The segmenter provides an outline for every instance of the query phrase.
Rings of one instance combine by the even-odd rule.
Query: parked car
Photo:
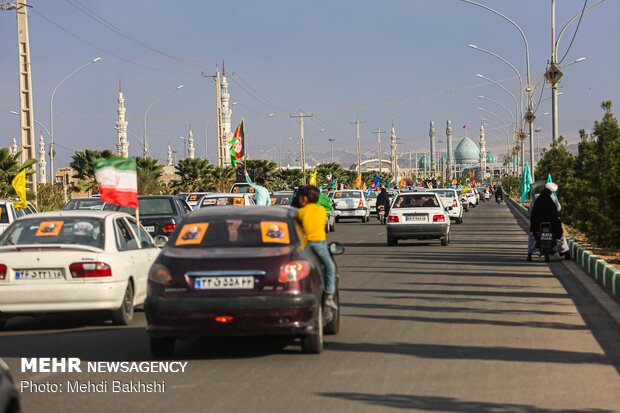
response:
[[[156,357],[168,357],[173,354],[176,339],[209,336],[283,335],[300,338],[303,352],[320,353],[323,346],[323,333],[337,334],[339,326],[339,312],[324,311],[323,300],[324,277],[322,265],[306,242],[300,226],[295,224],[295,208],[256,207],[228,207],[201,209],[192,213],[175,232],[154,263],[149,274],[149,291],[145,306],[151,353]],[[332,253],[340,252],[344,249],[332,246]]]
[[[132,321],[134,306],[143,304],[145,298],[148,272],[159,251],[149,234],[143,228],[139,229],[134,218],[122,212],[106,211],[59,211],[36,214],[23,217],[14,222],[0,237],[0,325],[6,324],[8,318],[20,314],[98,310],[107,310],[116,324],[128,324]]]
[[[178,196],[170,195],[146,195],[138,197],[139,211],[140,222],[151,236],[163,235],[167,236],[171,234],[179,223],[192,211],[188,204]],[[104,210],[120,211],[125,212],[133,216],[135,215],[135,209],[110,204],[106,204]]]
[[[19,209],[15,208],[15,201],[7,199],[1,200],[0,198],[0,234],[8,228],[10,224],[20,217],[27,215],[33,214],[37,212],[35,207],[29,202],[27,202],[27,207]]]
[[[447,213],[452,207],[444,207],[437,193],[429,192],[423,193],[413,192],[399,194],[392,204],[389,212],[387,226],[387,245],[392,246],[397,245],[399,239],[415,239],[419,240],[430,239],[440,239],[442,247],[448,245],[450,238],[450,219]]]
[[[451,220],[452,220],[457,224],[461,224],[463,221],[463,207],[460,201],[457,191],[453,189],[446,188],[444,189],[433,189],[431,192],[437,193],[444,207],[452,206],[453,207],[449,210],[447,212]]]
[[[97,197],[82,197],[78,198],[74,198],[70,200],[63,206],[62,210],[103,210],[106,204]]]
[[[250,193],[219,193],[215,194],[204,195],[197,204],[196,209],[217,206],[250,206],[255,205],[254,196]]]
[[[369,222],[370,211],[368,203],[362,190],[339,190],[331,192],[331,196],[334,203],[334,207],[336,215],[336,222],[339,222],[343,218],[352,218],[359,219],[363,222]]]
[[[22,411],[17,387],[7,364],[0,358],[0,412],[5,413],[18,413]]]

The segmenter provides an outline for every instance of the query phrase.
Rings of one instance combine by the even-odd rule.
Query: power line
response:
[[[235,72],[236,77],[249,89],[252,91],[267,104],[272,107],[283,111],[287,111],[287,109],[281,107],[276,105],[269,100],[267,99],[255,89],[247,82],[243,79],[241,75]]]
[[[561,64],[567,56],[572,46],[575,39],[581,23],[583,15],[584,15],[588,1],[589,0],[584,0],[584,4],[579,18],[578,23],[574,32],[570,43],[567,50],[558,64]]]
[[[76,39],[108,55],[125,62],[134,65],[148,69],[156,71],[163,72],[171,74],[180,74],[177,72],[175,72],[164,69],[154,67],[130,60],[100,47],[93,43],[73,33],[67,29],[44,15],[33,8],[31,11],[39,16],[54,26]]]
[[[122,37],[140,46],[159,54],[180,62],[187,63],[194,65],[200,65],[197,67],[204,67],[205,63],[173,55],[165,52],[152,46],[124,31],[86,6],[77,0],[64,0],[69,4],[98,23]]]

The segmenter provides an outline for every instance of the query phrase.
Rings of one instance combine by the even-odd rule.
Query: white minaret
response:
[[[18,150],[17,142],[15,137],[13,137],[12,142],[10,148],[10,154],[13,155],[17,154]]]
[[[167,166],[173,166],[173,157],[171,145],[168,145],[167,156]]]
[[[188,155],[189,159],[194,159],[195,157],[195,150],[193,134],[190,124],[190,127],[188,135]]]
[[[397,163],[397,149],[396,134],[395,129],[393,124],[392,122],[391,135],[391,169],[392,175],[395,180],[397,179],[398,168]]]
[[[436,175],[437,170],[436,149],[436,134],[434,122],[431,121],[430,124],[429,132],[430,142],[430,146],[431,154],[430,152],[431,164],[431,170],[433,175]]]
[[[452,135],[453,131],[451,123],[451,120],[448,120],[446,129],[447,141],[447,152],[448,170],[448,174],[451,179],[453,177],[454,169],[454,163],[453,142]]]
[[[39,145],[39,159],[38,163],[39,169],[39,184],[47,184],[46,175],[46,169],[45,144],[43,134],[40,134]]]
[[[484,127],[481,120],[480,133],[480,143],[479,141],[480,147],[480,182],[483,182],[485,178],[486,168],[486,147],[485,134]]]
[[[117,110],[118,116],[116,124],[117,136],[116,146],[118,155],[124,158],[128,158],[128,148],[129,144],[127,136],[127,127],[128,123],[125,118],[126,111],[124,102],[125,102],[122,90],[122,81],[123,80],[119,79],[119,89]]]
[[[226,166],[231,164],[230,157],[230,147],[229,142],[232,138],[231,125],[232,110],[229,106],[230,98],[228,91],[228,85],[224,62],[222,65],[221,90],[221,102],[222,132],[224,139],[224,163]]]

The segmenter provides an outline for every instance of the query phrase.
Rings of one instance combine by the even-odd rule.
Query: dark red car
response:
[[[320,353],[323,347],[323,334],[336,334],[339,329],[339,313],[323,306],[324,275],[321,262],[310,249],[301,228],[295,221],[295,208],[252,207],[225,207],[200,209],[191,213],[174,232],[150,270],[148,285],[148,294],[144,307],[147,320],[151,351],[154,357],[167,357],[173,355],[176,339],[209,336],[285,335],[300,338],[303,352]],[[329,246],[333,254],[340,254],[345,251],[341,244],[333,243]]]

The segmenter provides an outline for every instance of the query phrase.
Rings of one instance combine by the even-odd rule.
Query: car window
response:
[[[127,251],[134,250],[139,248],[137,241],[129,229],[126,222],[121,218],[117,218],[115,221],[115,226],[116,242],[118,251]]]
[[[406,194],[397,196],[392,207],[393,208],[434,208],[439,207],[438,198],[433,194]]]
[[[175,232],[169,244],[179,248],[202,247],[264,247],[290,245],[298,242],[297,235],[288,219],[280,219],[266,220],[259,217],[229,218],[218,218],[183,223],[179,231]]]
[[[219,197],[205,197],[199,207],[224,206],[228,206],[232,205],[237,206],[241,206],[245,205],[245,199],[241,196],[236,197],[234,196],[223,196]]]
[[[150,235],[146,232],[142,226],[138,227],[134,218],[126,218],[135,234],[137,234],[139,237],[140,244],[142,248],[154,248],[155,246]]]
[[[41,217],[17,221],[3,233],[0,239],[0,245],[48,244],[73,244],[84,245],[102,248],[104,244],[103,221],[99,219],[87,217]]]
[[[353,198],[357,199],[362,198],[361,193],[362,192],[356,191],[338,191],[334,193],[334,198],[337,199],[349,198]]]
[[[177,201],[180,207],[180,210],[187,214],[191,213],[192,211],[191,207],[184,201],[179,199]]]
[[[290,204],[292,200],[292,195],[288,194],[274,194],[271,199],[272,203],[272,205],[290,205]]]
[[[455,194],[455,192],[451,190],[447,190],[445,191],[434,191],[432,192],[436,193],[442,197],[447,198],[452,198],[456,197]]]
[[[61,209],[66,210],[102,210],[104,206],[104,202],[97,198],[86,198],[82,199],[72,199]]]
[[[155,197],[153,198],[141,198],[138,202],[141,216],[166,215],[175,215],[175,213],[171,198],[159,198]]]
[[[2,204],[1,206],[0,204],[0,223],[9,223],[9,218],[7,209],[6,204]]]

